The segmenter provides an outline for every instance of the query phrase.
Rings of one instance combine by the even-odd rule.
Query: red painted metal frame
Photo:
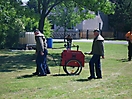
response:
[[[69,66],[75,66],[76,67],[80,66],[78,63],[77,61],[76,63],[76,60],[79,61],[82,67],[84,67],[84,61],[85,57],[83,53],[81,51],[69,50],[63,50],[63,52],[61,54],[61,64],[59,65],[64,66],[65,66],[68,61],[73,60],[72,62],[68,62],[70,63],[66,65]]]

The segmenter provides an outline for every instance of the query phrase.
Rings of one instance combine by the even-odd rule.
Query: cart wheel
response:
[[[70,60],[65,64],[67,65],[63,66],[63,70],[69,75],[76,75],[74,74],[79,75],[82,70],[82,68],[81,63],[77,60]],[[71,66],[68,64],[72,63],[73,63],[73,62],[78,64],[80,66]]]

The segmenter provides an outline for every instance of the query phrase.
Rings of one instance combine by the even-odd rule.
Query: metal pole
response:
[[[88,38],[89,34],[88,36],[89,30],[87,30],[87,36],[86,37],[88,41]]]

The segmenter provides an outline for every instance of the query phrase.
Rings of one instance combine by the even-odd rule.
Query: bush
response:
[[[52,34],[53,30],[51,28],[51,24],[47,18],[46,17],[44,28],[44,34],[46,38],[48,38],[52,37]]]

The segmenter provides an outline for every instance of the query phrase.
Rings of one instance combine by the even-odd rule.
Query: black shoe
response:
[[[47,74],[51,74],[49,71]]]
[[[46,69],[46,73],[49,74],[50,74],[50,71],[48,67]]]
[[[95,77],[90,77],[92,76],[88,77],[88,81],[89,80],[95,79]]]
[[[128,59],[128,61],[131,61],[131,59]]]
[[[38,75],[40,73],[34,72],[36,73],[31,73],[34,75]]]
[[[102,79],[102,77],[98,77],[95,79]]]
[[[38,76],[48,76],[45,74],[38,74]]]
[[[50,71],[47,71],[47,74],[51,74]]]

